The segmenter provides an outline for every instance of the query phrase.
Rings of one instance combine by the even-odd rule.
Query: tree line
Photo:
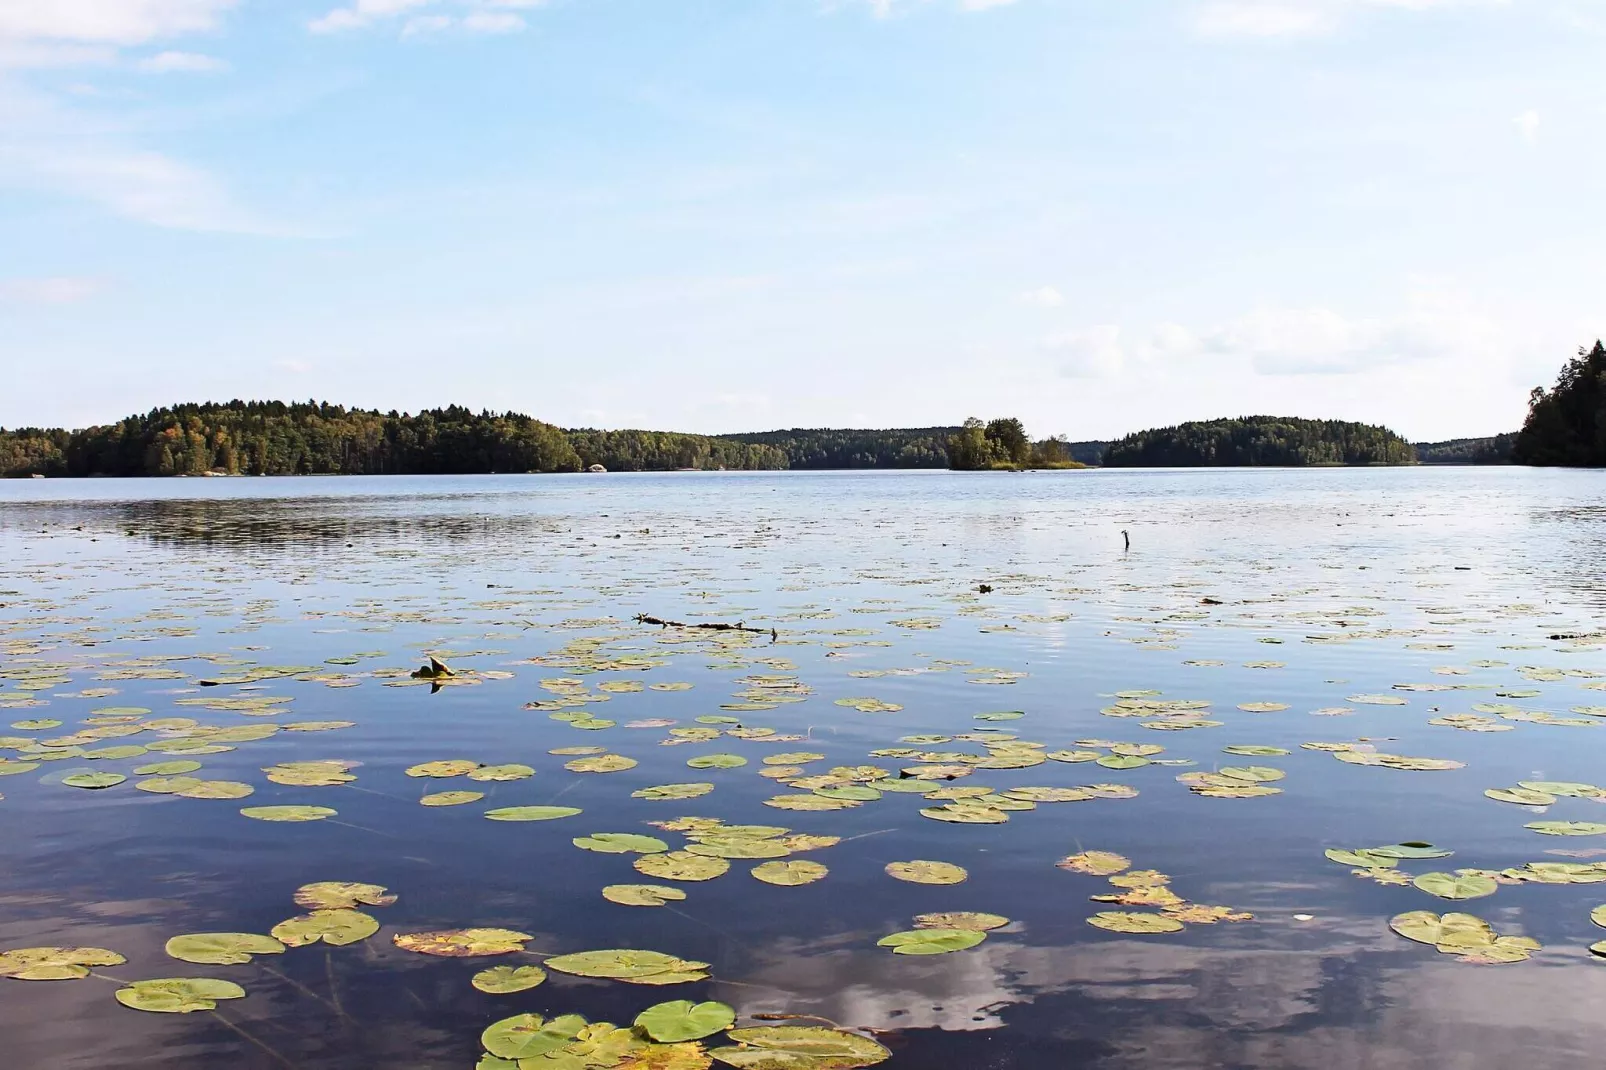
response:
[[[0,433],[0,474],[63,476],[165,476],[219,473],[259,475],[351,474],[459,474],[497,472],[573,472],[599,463],[612,470],[786,468],[786,454],[775,447],[670,432],[565,430],[521,414],[478,412],[456,406],[410,414],[377,412],[315,402],[296,403],[232,401],[161,408],[111,424],[81,430],[23,429]]]
[[[1134,433],[1110,444],[1102,461],[1106,467],[1298,466],[1327,465],[1389,465],[1414,463],[1416,455],[1410,443],[1385,427],[1350,422],[1262,416],[1192,422]]]
[[[1029,438],[1019,418],[998,418],[985,423],[977,418],[969,418],[947,441],[948,465],[952,470],[973,471],[1001,469],[1014,470],[1029,468],[1078,468],[1087,466],[1073,457],[1072,444],[1062,437],[1054,437],[1034,442]]]
[[[1580,348],[1578,355],[1563,367],[1553,388],[1536,387],[1530,395],[1527,418],[1511,450],[1515,463],[1547,466],[1606,467],[1606,346],[1598,339],[1592,348]]]

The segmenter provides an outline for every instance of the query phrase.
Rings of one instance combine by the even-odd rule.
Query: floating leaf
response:
[[[123,1005],[136,1010],[158,1013],[184,1013],[215,1010],[218,1001],[243,998],[246,994],[244,989],[229,981],[199,978],[168,978],[132,982],[115,993],[115,998]]]
[[[876,1041],[856,1034],[820,1026],[774,1026],[728,1030],[727,1036],[739,1046],[712,1049],[709,1054],[728,1065],[755,1070],[851,1070],[880,1063],[891,1057],[891,1052]]]
[[[538,966],[524,966],[520,967],[496,966],[476,973],[471,980],[472,986],[480,991],[493,994],[509,994],[533,988],[543,983],[547,978],[546,972]]]
[[[1114,852],[1099,851],[1088,851],[1072,855],[1057,863],[1058,867],[1075,872],[1092,875],[1105,876],[1122,872],[1131,866],[1131,860]]]
[[[750,874],[755,878],[769,884],[783,886],[798,886],[812,883],[823,879],[829,872],[824,864],[803,860],[766,862],[754,867]]]
[[[891,947],[896,955],[935,955],[967,949],[981,943],[986,937],[985,931],[966,929],[921,928],[892,934],[878,941],[878,946]]]
[[[321,942],[336,946],[351,945],[374,935],[381,928],[378,920],[369,915],[350,909],[326,909],[295,917],[280,923],[271,930],[272,936],[289,947],[299,947]]]
[[[84,789],[97,790],[109,788],[122,783],[128,778],[124,775],[104,772],[84,772],[64,776],[60,782],[67,786]]]
[[[393,904],[398,900],[396,895],[387,894],[387,889],[380,885],[350,882],[317,882],[299,887],[294,894],[294,902],[301,906],[316,910],[350,909],[359,905],[384,906]]]
[[[1594,798],[1602,797],[1606,792],[1593,785],[1575,782],[1535,781],[1520,781],[1519,786],[1526,789],[1563,797]]]
[[[574,845],[588,851],[612,854],[624,854],[628,853],[649,854],[669,851],[669,844],[657,838],[638,834],[614,833],[595,833],[590,836],[573,839]]]
[[[652,786],[632,792],[632,798],[664,801],[671,800],[684,800],[702,796],[714,791],[715,784],[710,783],[682,783]]]
[[[712,754],[695,757],[688,760],[686,764],[689,768],[704,769],[710,768],[721,769],[739,768],[748,764],[747,759],[741,756],[732,754]]]
[[[999,928],[1009,924],[1009,919],[996,914],[973,912],[945,912],[916,915],[914,920],[918,929],[932,929],[967,930],[983,932]]]
[[[392,939],[396,946],[409,951],[441,957],[471,957],[506,954],[524,950],[524,943],[534,938],[529,934],[498,928],[471,928],[465,929],[436,931],[410,934],[395,934]]]
[[[644,907],[660,907],[671,901],[682,901],[686,899],[686,893],[680,889],[666,886],[617,884],[605,886],[602,890],[602,895],[608,900],[622,905]]]
[[[707,979],[707,963],[684,960],[658,952],[626,949],[611,949],[559,956],[548,959],[546,965],[549,969],[572,975],[619,980],[631,983],[656,985],[680,983]]]
[[[638,764],[636,760],[616,754],[604,754],[591,757],[578,758],[565,763],[565,768],[573,772],[586,773],[607,773],[627,770],[633,768]]]
[[[405,770],[407,776],[411,777],[448,778],[465,775],[479,768],[481,763],[464,759],[427,762],[415,765]]]
[[[1498,801],[1533,806],[1547,806],[1555,803],[1558,797],[1549,793],[1521,787],[1488,789],[1484,791],[1486,797]]]
[[[637,858],[633,864],[635,869],[646,875],[663,879],[686,881],[702,881],[716,878],[729,870],[729,862],[722,858],[698,855],[683,851],[646,855]]]
[[[187,789],[199,785],[204,782],[194,777],[182,776],[153,777],[138,781],[134,785],[135,789],[155,794],[177,794]]]
[[[279,822],[301,822],[322,820],[337,815],[337,811],[327,807],[300,805],[281,805],[241,808],[240,814],[256,820]]]
[[[1223,753],[1245,756],[1285,756],[1291,752],[1287,749],[1273,746],[1257,745],[1231,745],[1223,748]]]
[[[683,1000],[658,1004],[642,1012],[634,1021],[634,1025],[654,1040],[663,1043],[673,1043],[703,1039],[730,1028],[736,1019],[734,1009],[722,1003],[714,1002],[693,1003]]]
[[[483,792],[462,790],[434,793],[422,796],[419,801],[421,805],[433,807],[441,807],[462,805],[479,801],[485,797]]]
[[[202,933],[177,936],[168,940],[164,949],[169,956],[192,963],[221,965],[248,963],[254,955],[281,954],[285,951],[285,945],[276,939],[255,934],[239,933]]]
[[[1417,876],[1412,883],[1420,890],[1444,899],[1457,900],[1479,898],[1494,894],[1498,888],[1497,882],[1492,878],[1478,874],[1459,875],[1441,872],[1433,872]]]
[[[133,770],[134,774],[142,776],[165,777],[172,777],[193,772],[202,768],[202,763],[191,760],[175,760],[150,764],[138,767]]]
[[[504,782],[525,779],[535,775],[535,770],[530,766],[519,764],[506,764],[502,765],[484,766],[467,773],[469,779],[480,782]]]
[[[567,1015],[547,1021],[537,1014],[521,1014],[493,1023],[482,1032],[481,1043],[493,1056],[511,1060],[534,1059],[563,1047],[572,1042],[586,1026],[586,1020],[578,1015]]]
[[[37,947],[18,949],[0,954],[0,976],[21,980],[36,981],[77,979],[89,976],[90,967],[123,965],[127,960],[121,955],[106,949],[87,947]]]
[[[898,880],[915,883],[937,885],[949,885],[961,883],[968,878],[968,872],[960,866],[940,861],[916,860],[916,861],[888,863],[885,867],[885,872]]]
[[[1588,836],[1606,833],[1606,823],[1567,821],[1540,821],[1527,823],[1524,827],[1544,835],[1563,836]]]
[[[1167,915],[1105,911],[1097,913],[1087,919],[1090,924],[1110,931],[1133,934],[1156,934],[1182,931],[1184,923]]]
[[[254,789],[248,784],[238,782],[220,781],[197,781],[178,790],[175,794],[186,798],[223,800],[244,798],[254,793]]]
[[[495,809],[487,811],[484,816],[490,820],[509,822],[528,822],[554,820],[574,816],[583,812],[579,808],[559,806],[516,806]]]

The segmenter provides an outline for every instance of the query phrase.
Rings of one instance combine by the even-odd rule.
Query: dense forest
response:
[[[1109,445],[1103,463],[1108,467],[1292,466],[1408,464],[1416,460],[1411,444],[1387,428],[1359,423],[1264,416],[1187,423],[1135,433]]]
[[[784,451],[791,469],[927,468],[948,467],[947,439],[960,429],[956,427],[880,430],[827,429],[797,429],[718,436],[729,441],[776,448]]]
[[[1606,467],[1606,347],[1598,340],[1592,349],[1584,348],[1562,370],[1554,387],[1548,391],[1538,386],[1530,396],[1528,417],[1513,446],[1513,459],[1520,464],[1550,466]]]
[[[334,474],[442,474],[577,471],[594,463],[625,470],[688,468],[785,468],[787,456],[779,449],[699,436],[660,432],[565,430],[519,414],[475,412],[456,406],[411,415],[352,409],[330,404],[232,401],[224,404],[180,405],[81,431],[26,429],[0,433],[0,475],[133,476],[197,475],[212,472],[259,475]]]
[[[1431,443],[1414,443],[1416,458],[1419,463],[1433,465],[1457,464],[1476,465],[1498,465],[1511,463],[1513,446],[1518,433],[1510,432],[1493,436],[1477,438],[1463,438]]]
[[[999,418],[986,423],[971,417],[947,441],[948,467],[958,471],[1015,470],[1030,468],[1077,468],[1086,466],[1073,459],[1070,443],[1062,438],[1051,438],[1034,442],[1028,436],[1021,421],[1015,418]]]

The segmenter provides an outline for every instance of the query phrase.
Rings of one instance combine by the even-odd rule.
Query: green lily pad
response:
[[[543,983],[547,978],[546,972],[538,966],[524,966],[520,967],[496,966],[481,971],[473,976],[471,983],[474,988],[490,994],[509,994],[533,988]]]
[[[1535,781],[1520,781],[1519,787],[1558,796],[1585,798],[1596,798],[1606,793],[1600,788],[1590,784],[1573,782]]]
[[[653,885],[636,885],[619,884],[606,886],[602,890],[602,895],[609,901],[623,905],[642,907],[660,907],[671,901],[683,901],[687,897],[685,891],[673,887]]]
[[[1546,806],[1556,803],[1558,796],[1545,792],[1521,787],[1488,789],[1484,791],[1485,796],[1496,801],[1533,806]]]
[[[547,968],[563,973],[580,976],[618,980],[630,983],[656,985],[680,983],[707,979],[707,963],[684,960],[658,952],[628,949],[609,949],[553,957],[546,961]]]
[[[698,855],[683,851],[639,856],[633,863],[635,869],[645,875],[662,879],[685,881],[703,881],[715,878],[728,871],[731,863],[720,857]]]
[[[428,794],[421,797],[419,801],[421,805],[432,807],[441,807],[462,805],[479,801],[485,797],[482,792],[462,790],[464,791],[451,791]]]
[[[172,777],[190,773],[202,768],[202,763],[191,760],[176,760],[154,763],[138,767],[133,770],[134,775],[160,777]]]
[[[271,931],[272,936],[289,947],[300,947],[322,942],[335,946],[344,946],[359,942],[375,934],[381,928],[378,920],[369,915],[350,909],[326,909],[291,918],[275,926]]]
[[[1181,931],[1185,926],[1181,921],[1161,914],[1153,914],[1105,911],[1097,913],[1087,919],[1090,924],[1111,931],[1130,934],[1157,934]]]
[[[766,862],[754,867],[750,874],[755,878],[769,884],[781,886],[799,886],[816,882],[827,876],[828,870],[824,864],[803,860]]]
[[[254,955],[283,954],[286,945],[271,937],[245,933],[201,933],[176,936],[167,941],[165,951],[171,957],[192,963],[222,965],[248,963]]]
[[[986,938],[985,931],[964,929],[921,928],[892,934],[878,941],[878,946],[891,947],[896,955],[932,955],[953,952],[976,946]]]
[[[487,811],[484,816],[490,820],[509,822],[528,822],[554,820],[574,816],[583,812],[580,808],[560,806],[515,806],[495,809]]]
[[[215,1010],[218,1001],[242,998],[247,994],[243,988],[229,981],[204,978],[168,978],[133,982],[114,993],[118,1002],[132,1009],[156,1013],[186,1013]]]
[[[1498,889],[1498,883],[1490,877],[1477,874],[1459,875],[1441,872],[1418,875],[1412,882],[1418,889],[1441,898],[1451,900],[1461,900],[1479,898],[1494,894]]]
[[[730,1028],[735,1022],[735,1010],[724,1003],[712,1002],[694,1003],[683,1000],[657,1004],[642,1012],[634,1021],[634,1025],[658,1043],[676,1043],[703,1039]]]
[[[659,839],[645,835],[618,833],[595,833],[590,836],[576,838],[572,841],[575,846],[593,852],[613,854],[651,854],[669,851],[669,844]]]
[[[172,776],[170,777],[152,777],[135,782],[134,787],[139,790],[155,794],[177,794],[200,785],[204,782],[197,778],[186,776]]]
[[[1262,745],[1230,745],[1223,748],[1224,753],[1242,756],[1258,756],[1271,757],[1288,755],[1290,751],[1284,748]]]
[[[704,769],[728,769],[741,767],[748,764],[747,759],[741,756],[732,754],[711,754],[695,757],[688,760],[686,764],[689,768]]]
[[[241,808],[240,813],[245,816],[257,820],[276,822],[303,822],[321,820],[338,815],[336,810],[326,807],[303,805],[279,805]]]
[[[121,954],[105,949],[89,947],[38,947],[18,949],[0,954],[0,977],[31,981],[80,979],[89,975],[91,967],[123,965],[127,960]]]
[[[633,798],[663,801],[692,799],[708,794],[714,790],[715,785],[711,783],[679,783],[675,784],[658,785],[640,789],[632,793]]]
[[[98,790],[109,788],[122,783],[128,778],[124,775],[115,773],[97,772],[83,772],[64,776],[60,782],[64,785],[81,789]]]
[[[547,1021],[537,1014],[520,1014],[494,1023],[483,1031],[481,1037],[482,1046],[495,1057],[512,1060],[532,1060],[563,1047],[574,1041],[587,1024],[585,1019],[578,1015],[567,1015]]]
[[[586,773],[607,773],[627,770],[633,768],[638,764],[636,760],[616,754],[604,754],[588,757],[578,758],[565,763],[565,768],[573,772]]]
[[[1541,821],[1527,823],[1524,827],[1544,835],[1565,836],[1588,836],[1606,833],[1606,823],[1567,821]]]
[[[468,779],[479,782],[505,782],[525,779],[535,775],[535,769],[529,766],[520,764],[503,764],[505,765],[484,766],[468,772]]]
[[[1000,915],[975,912],[945,912],[916,915],[914,920],[918,929],[968,930],[984,932],[1003,927],[1009,924],[1009,919]]]

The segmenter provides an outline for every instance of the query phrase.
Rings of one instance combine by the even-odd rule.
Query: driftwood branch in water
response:
[[[635,618],[636,622],[660,627],[718,631],[738,631],[759,634],[769,634],[774,642],[779,639],[777,629],[768,629],[747,627],[743,621],[736,624],[722,623],[701,623],[691,624],[667,620],[644,614],[638,614]]]

